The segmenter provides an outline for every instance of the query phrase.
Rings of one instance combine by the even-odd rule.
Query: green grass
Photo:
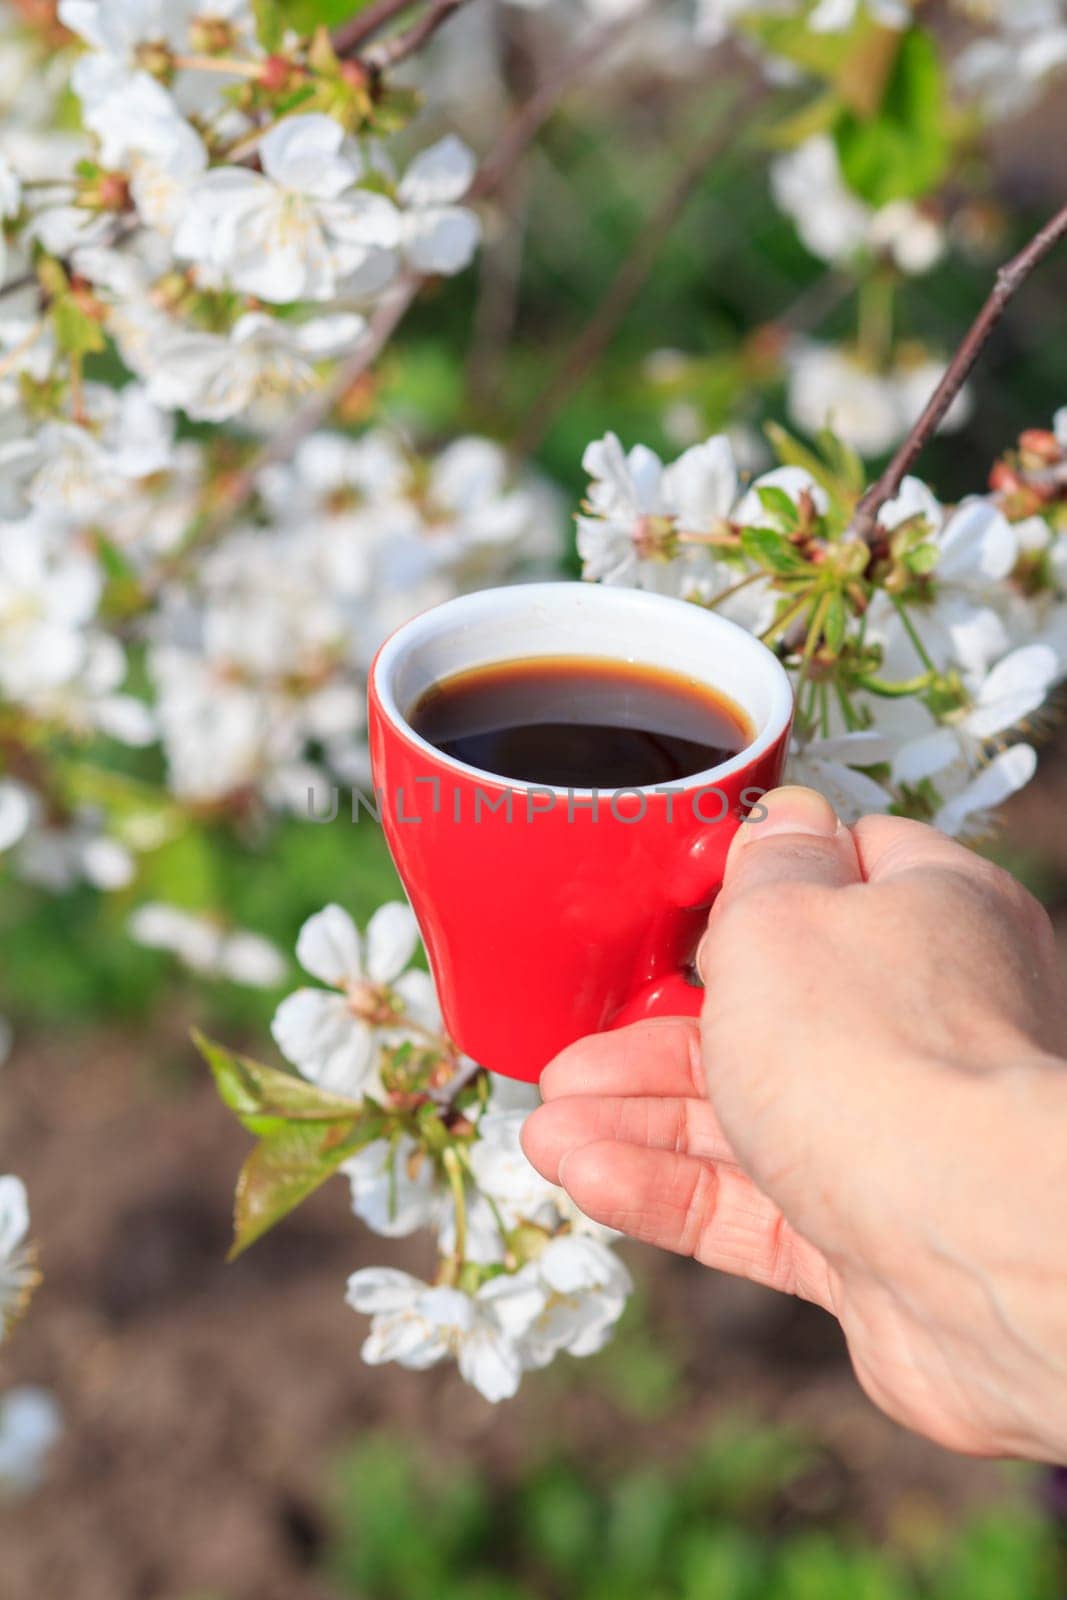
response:
[[[514,1481],[492,1482],[464,1463],[427,1458],[396,1438],[374,1437],[353,1450],[338,1472],[332,1540],[325,1567],[339,1594],[387,1600],[698,1600],[1060,1600],[1064,1572],[1053,1534],[1037,1515],[1021,1506],[994,1512],[925,1542],[920,1553],[870,1542],[846,1524],[823,1523],[799,1513],[790,1492],[820,1467],[818,1453],[797,1434],[741,1418],[718,1428],[702,1445],[673,1465],[649,1463],[596,1474],[563,1457],[533,1465]]]

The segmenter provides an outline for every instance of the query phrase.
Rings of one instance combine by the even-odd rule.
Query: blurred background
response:
[[[517,1400],[494,1409],[445,1368],[419,1374],[361,1365],[361,1326],[342,1302],[344,1275],[365,1263],[426,1268],[420,1240],[380,1242],[353,1225],[344,1182],[335,1180],[238,1262],[226,1266],[233,1186],[248,1141],[221,1106],[188,1041],[191,1025],[260,1051],[279,994],[199,982],[125,937],[124,897],[79,890],[60,900],[9,879],[0,900],[0,1002],[17,1040],[2,1073],[0,1145],[30,1186],[44,1279],[30,1317],[0,1351],[2,1383],[43,1385],[57,1396],[64,1428],[39,1488],[0,1504],[0,1594],[9,1600],[586,1600],[1052,1600],[1067,1593],[1067,1505],[1048,1471],[956,1459],[887,1423],[857,1390],[836,1325],[818,1311],[646,1251],[625,1251],[641,1287],[615,1343],[600,1356],[528,1376]],[[808,252],[769,194],[765,144],[722,132],[756,91],[745,57],[726,48],[682,76],[638,52],[566,98],[487,222],[488,242],[478,269],[428,292],[375,373],[373,399],[432,444],[468,431],[521,442],[561,492],[561,541],[584,487],[582,449],[608,428],[669,455],[728,424],[758,466],[763,422],[788,419],[786,353],[798,335],[844,336],[856,322],[849,286]],[[982,138],[947,181],[944,197],[955,247],[931,273],[898,284],[895,314],[910,339],[951,350],[986,295],[995,268],[1062,200],[1067,97],[1060,92]],[[328,826],[281,820],[259,852],[221,828],[190,834],[155,864],[157,898],[182,903],[204,879],[235,919],[290,950],[302,920],[335,897],[362,921],[395,886],[377,829],[340,818]],[[973,380],[971,420],[930,448],[924,472],[945,500],[983,487],[994,459],[1067,400],[1067,255],[1028,285]],[[420,80],[432,86],[463,78],[470,143],[485,145],[485,120],[551,70],[561,35],[541,15],[501,5],[458,20]],[[1067,746],[1049,729],[1037,782],[1011,804],[994,852],[1045,899],[1067,943]]]

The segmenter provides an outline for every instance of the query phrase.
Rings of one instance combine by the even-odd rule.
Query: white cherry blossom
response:
[[[36,1488],[46,1476],[49,1458],[63,1432],[62,1415],[58,1403],[50,1392],[37,1386],[19,1385],[0,1396],[0,1499],[26,1493]]]
[[[989,743],[1014,734],[1043,703],[1062,670],[1058,658],[1048,646],[1034,643],[1010,652],[984,676],[971,676],[969,704],[931,732],[907,742],[893,755],[893,781],[911,786],[931,779],[942,801],[934,824],[953,834],[980,833],[988,824],[988,813],[1033,776],[1037,754],[1024,742],[1013,743],[987,759]]]
[[[477,214],[458,204],[470,187],[476,169],[472,152],[452,134],[417,155],[405,172],[397,192],[402,211],[398,244],[411,269],[421,274],[452,275],[464,269],[472,259],[482,234]]]
[[[418,945],[418,929],[409,907],[394,901],[379,908],[368,923],[365,943],[349,914],[336,904],[328,906],[305,922],[297,942],[297,957],[302,967],[330,989],[299,989],[280,1004],[271,1028],[279,1048],[306,1078],[333,1092],[360,1096],[376,1083],[379,1044],[403,1037],[409,1002],[419,1010],[427,1005],[424,975],[406,971]]]
[[[770,170],[771,189],[777,204],[794,222],[802,240],[811,253],[831,263],[848,266],[865,254],[886,254],[906,274],[923,274],[937,264],[945,250],[944,230],[909,201],[895,200],[878,209],[870,206],[846,184],[832,137],[818,133],[772,162]]]
[[[0,689],[17,702],[72,680],[85,663],[88,648],[86,629],[94,617],[102,588],[102,576],[96,562],[85,552],[64,543],[56,526],[38,516],[0,526]]]
[[[356,186],[364,171],[361,155],[335,120],[320,113],[288,116],[265,134],[259,145],[262,173],[238,167],[214,168],[192,187],[173,243],[177,254],[219,270],[234,287],[273,303],[334,299],[342,280],[379,269],[378,287],[391,272],[390,253],[398,243],[399,221],[395,207],[384,196]]]
[[[830,800],[842,821],[850,825],[866,813],[887,812],[893,800],[892,792],[862,769],[889,764],[893,755],[893,742],[874,730],[852,732],[795,743],[788,763],[788,781],[816,789]]]
[[[788,405],[791,418],[812,435],[828,427],[862,454],[874,457],[888,452],[901,439],[919,415],[943,373],[943,364],[928,358],[899,362],[886,370],[875,369],[851,348],[798,340],[788,352]],[[961,390],[941,423],[941,430],[950,432],[962,427],[970,415],[971,401],[967,389]]]
[[[107,821],[97,807],[81,806],[62,822],[51,822],[36,806],[33,824],[12,850],[12,865],[18,877],[54,894],[63,893],[85,882],[106,893],[124,889],[132,882],[136,868],[130,849],[107,831]]]
[[[12,779],[0,779],[0,852],[8,850],[24,836],[33,821],[36,807],[36,798],[31,790],[24,784]]]
[[[447,1201],[432,1160],[410,1137],[405,1135],[393,1140],[375,1140],[344,1163],[340,1169],[350,1180],[353,1212],[375,1232],[386,1237],[405,1236],[419,1229],[436,1226],[441,1220]]]
[[[316,380],[315,362],[354,346],[366,326],[363,318],[353,314],[317,318],[302,322],[282,321],[260,312],[249,312],[240,317],[226,336],[192,329],[173,329],[147,353],[152,368],[145,372],[148,393],[158,405],[182,409],[194,420],[218,422],[259,411],[265,402],[277,406],[313,388]]]
[[[89,112],[103,102],[135,91],[165,64],[167,57],[190,47],[190,23],[200,14],[227,21],[235,32],[235,42],[246,53],[255,45],[254,13],[249,0],[210,0],[209,8],[199,0],[60,0],[58,18],[91,48],[75,62],[71,75],[72,86]],[[182,70],[174,85],[177,96],[188,109],[215,108],[226,76]]]
[[[124,169],[129,175],[131,196],[142,221],[168,238],[173,235],[184,214],[194,186],[208,168],[208,152],[199,134],[179,111],[171,95],[153,79],[140,73],[126,89],[89,106],[84,120],[101,141],[100,156],[105,166]]]
[[[168,469],[174,458],[174,420],[153,403],[143,385],[129,384],[117,391],[95,384],[86,387],[88,424],[61,421],[47,422],[37,435],[36,450],[42,462],[26,490],[31,503],[43,510],[83,518],[130,494],[131,483]]]
[[[368,1268],[356,1272],[348,1279],[347,1302],[355,1310],[371,1315],[371,1328],[362,1348],[363,1359],[373,1365],[389,1361],[420,1371],[450,1357],[456,1360],[462,1377],[491,1402],[509,1398],[517,1391],[524,1367],[516,1335],[504,1325],[525,1330],[544,1302],[540,1287],[514,1276],[492,1280],[471,1296],[453,1287],[434,1287],[396,1269]]]
[[[630,584],[676,594],[715,582],[719,565],[697,544],[679,561],[668,561],[673,535],[713,533],[733,517],[739,494],[738,474],[729,440],[722,434],[690,449],[667,468],[653,452],[638,444],[627,455],[614,433],[586,447],[582,465],[592,478],[583,513],[577,519],[577,541],[585,577],[611,584]]]
[[[549,1241],[537,1257],[512,1278],[495,1278],[487,1283],[481,1293],[493,1305],[504,1327],[515,1336],[524,1368],[539,1368],[548,1365],[562,1350],[579,1358],[597,1353],[607,1343],[634,1287],[628,1270],[603,1239],[565,1233]],[[531,1296],[536,1291],[542,1301],[534,1316],[530,1316]]]
[[[90,106],[112,95],[130,90],[144,74],[142,63],[146,47],[161,45],[170,50],[181,44],[194,0],[59,0],[58,19],[91,48],[75,64],[71,80],[77,94]]]
[[[904,29],[909,25],[912,15],[910,0],[819,0],[807,16],[807,25],[813,32],[833,32],[849,29],[864,10],[881,26],[892,29]]]
[[[951,836],[980,839],[988,834],[993,826],[996,811],[1012,795],[1027,785],[1034,777],[1037,767],[1037,753],[1030,744],[1018,743],[997,753],[940,806],[933,819],[934,826]],[[947,789],[946,775],[942,773],[937,780],[942,791]]]
[[[161,902],[146,902],[137,908],[129,920],[128,931],[135,941],[149,948],[170,952],[192,971],[201,976],[223,979],[250,987],[273,988],[284,980],[288,964],[275,945],[258,934],[227,926],[209,917]]]
[[[977,100],[985,116],[995,120],[1020,115],[1038,100],[1049,84],[1061,78],[1067,69],[1067,15],[1057,0],[1045,5],[998,6],[996,16],[981,15],[979,21],[994,21],[1001,32],[976,38],[955,58],[953,79],[963,94]]]
[[[506,1227],[512,1228],[524,1222],[551,1226],[555,1220],[559,1201],[567,1199],[559,1188],[547,1182],[528,1161],[521,1147],[520,1134],[528,1112],[517,1110],[509,1112],[487,1112],[478,1122],[478,1139],[470,1149],[469,1164],[479,1191],[493,1201]]]
[[[23,1309],[38,1280],[32,1250],[27,1241],[29,1226],[29,1210],[26,1189],[21,1179],[12,1175],[0,1176],[0,1341],[4,1338]]]
[[[965,500],[948,516],[927,487],[915,478],[906,478],[897,496],[881,509],[879,521],[888,531],[919,517],[928,526],[938,557],[919,594],[909,600],[908,613],[920,638],[926,659],[942,670],[952,664],[979,675],[1009,648],[1009,636],[1001,612],[1007,593],[1007,580],[1019,556],[1018,536],[994,504],[978,496]],[[922,670],[925,662],[916,650],[911,634],[887,596],[875,595],[868,620],[869,635],[881,641],[884,651],[885,675],[906,680]]]

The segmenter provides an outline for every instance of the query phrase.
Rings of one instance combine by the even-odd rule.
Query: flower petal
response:
[[[357,1311],[369,1314],[393,1313],[408,1309],[426,1289],[426,1284],[409,1273],[396,1269],[381,1267],[369,1267],[354,1272],[348,1277],[345,1297],[348,1305]]]
[[[390,902],[379,908],[371,918],[366,930],[367,952],[366,968],[368,977],[375,983],[389,983],[399,976],[414,954],[419,942],[418,927],[413,913],[408,905],[402,902]]]
[[[313,976],[334,987],[341,987],[348,983],[362,981],[364,976],[360,935],[350,915],[339,905],[332,903],[303,923],[297,942],[296,953],[301,966]]]
[[[420,207],[444,204],[459,200],[469,188],[475,172],[475,158],[470,149],[454,135],[448,135],[416,156],[409,166],[399,186],[398,195],[405,204]]]

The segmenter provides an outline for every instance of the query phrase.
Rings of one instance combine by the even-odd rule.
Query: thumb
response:
[[[831,804],[814,790],[796,786],[785,786],[767,793],[742,825],[730,846],[721,898],[731,899],[760,884],[799,882],[838,888],[864,881],[852,833],[839,820]]]

